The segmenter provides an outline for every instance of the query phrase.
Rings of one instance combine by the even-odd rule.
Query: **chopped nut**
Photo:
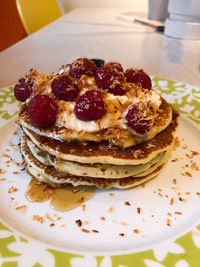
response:
[[[193,156],[194,155],[195,157],[195,155],[199,155],[199,152],[191,150]]]
[[[80,229],[82,230],[82,232],[86,233],[90,233],[90,231],[84,228]]]
[[[48,213],[46,213],[45,216],[50,222],[54,222],[55,220],[54,219],[50,217]]]
[[[141,208],[138,207],[137,210],[138,214],[142,213],[141,212]]]
[[[181,212],[176,211],[173,213],[180,215],[183,213]]]
[[[137,229],[133,229],[133,232],[137,234],[139,233],[139,230]]]
[[[173,179],[172,183],[174,184],[178,184],[177,183],[176,179]]]
[[[75,221],[78,226],[81,227],[82,225],[82,221],[80,219]]]
[[[41,224],[44,223],[45,219],[42,217],[38,215],[32,215],[32,220],[34,220],[41,223]]]
[[[179,197],[179,201],[184,202],[186,202],[186,200],[181,197]]]
[[[185,174],[190,177],[192,177],[191,172],[190,174],[187,170],[185,173]]]
[[[190,159],[194,158],[193,157],[193,155],[186,154],[186,156]]]
[[[123,237],[125,234],[123,233],[119,233],[119,235]]]
[[[26,212],[27,208],[27,206],[25,205],[21,205],[23,206],[19,206],[15,208],[16,210],[21,212],[23,214]]]
[[[109,212],[114,212],[114,208],[115,207],[111,206],[108,211]]]
[[[8,189],[8,193],[13,193],[17,191],[18,191],[18,189],[13,187],[13,186]]]
[[[171,226],[171,222],[170,219],[167,219],[167,225],[170,226]]]
[[[199,168],[195,162],[193,162],[191,166],[192,169],[195,170],[199,171]]]
[[[175,148],[180,146],[180,142],[178,138],[179,137],[175,137],[174,142],[174,148]]]
[[[2,155],[1,153],[1,157],[6,157],[10,159],[12,157],[10,155],[3,153]]]
[[[123,204],[130,206],[131,204],[127,201]]]
[[[63,228],[66,227],[66,224],[62,224],[62,226],[61,224],[59,228]]]
[[[8,171],[5,170],[0,169],[0,174],[4,174]]]
[[[99,231],[94,229],[93,228],[92,232],[97,233],[99,233]]]
[[[129,225],[125,222],[120,222],[121,225],[125,226]]]

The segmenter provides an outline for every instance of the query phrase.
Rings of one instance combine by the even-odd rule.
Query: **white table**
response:
[[[162,33],[155,32],[153,28],[134,23],[133,20],[135,12],[129,8],[77,8],[68,13],[56,21],[28,37],[4,51],[0,53],[0,88],[14,83],[33,67],[39,71],[48,74],[53,71],[57,71],[62,64],[69,63],[80,57],[101,58],[107,61],[118,61],[122,63],[125,68],[133,66],[144,69],[148,74],[156,76],[189,83],[193,85],[200,86],[200,41],[172,39],[167,37]]]

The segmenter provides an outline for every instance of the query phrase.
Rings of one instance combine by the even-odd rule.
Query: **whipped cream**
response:
[[[55,99],[57,106],[58,104],[59,111],[57,115],[56,125],[59,127],[64,127],[71,130],[78,132],[84,131],[85,132],[97,132],[109,128],[113,128],[126,129],[128,128],[125,119],[124,121],[124,116],[126,113],[129,106],[136,103],[140,101],[149,101],[155,104],[159,108],[162,101],[160,96],[153,90],[149,90],[140,88],[133,84],[127,82],[126,87],[127,87],[126,94],[121,96],[108,93],[102,90],[102,97],[105,104],[106,112],[104,116],[100,119],[95,121],[86,121],[80,120],[76,117],[74,112],[75,102],[68,102],[63,100]],[[32,75],[33,75],[37,85],[35,87],[31,97],[27,99],[27,103],[37,94],[45,94],[51,97],[55,97],[52,92],[51,88],[51,84],[52,80],[58,75],[56,74],[50,77],[46,76],[35,71]],[[96,90],[98,89],[95,82],[94,77],[83,75],[80,80],[81,84],[81,88],[80,95],[84,94],[88,90]],[[60,73],[68,71],[69,66],[67,65],[60,68]]]
[[[75,102],[58,101],[58,104],[60,111],[58,114],[56,124],[72,130],[79,131],[91,132],[103,130],[103,129],[115,127],[120,128],[127,129],[127,125],[123,118],[124,114],[127,110],[128,106],[129,106],[140,101],[150,101],[159,107],[161,103],[161,99],[159,95],[153,90],[146,90],[144,94],[141,88],[141,96],[136,96],[128,94],[128,92],[122,96],[114,95],[106,92],[103,96],[103,100],[106,106],[106,114],[100,119],[96,121],[86,121],[80,120],[75,116],[74,111]],[[87,77],[87,84],[90,88],[96,86],[93,78]],[[86,92],[88,89],[86,85],[81,93],[81,94]]]

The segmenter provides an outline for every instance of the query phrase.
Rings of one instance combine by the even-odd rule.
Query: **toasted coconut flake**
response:
[[[167,219],[167,225],[170,226],[171,226],[171,220],[169,219]]]
[[[41,216],[37,215],[32,215],[32,220],[36,221],[42,224],[45,222],[45,218]]]
[[[111,213],[115,211],[114,206],[111,206],[108,211],[109,212]]]
[[[19,206],[15,208],[16,210],[21,212],[23,215],[27,210],[27,206],[26,205],[22,205],[20,206]]]
[[[8,193],[13,193],[18,191],[18,189],[13,187],[14,186],[10,187],[8,190]]]
[[[97,233],[99,233],[99,231],[95,229],[93,229],[92,232]]]
[[[81,228],[81,231],[85,233],[90,233],[90,231],[84,228]]]

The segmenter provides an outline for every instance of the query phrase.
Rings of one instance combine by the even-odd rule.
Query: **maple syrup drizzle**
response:
[[[50,202],[51,207],[58,211],[67,211],[75,208],[82,205],[85,202],[93,197],[94,197],[95,191],[94,187],[82,186],[75,187],[71,185],[68,185],[63,188],[53,188],[46,184],[39,182],[33,178],[32,178],[27,189],[26,194],[27,199],[32,202],[44,202],[49,200]]]

